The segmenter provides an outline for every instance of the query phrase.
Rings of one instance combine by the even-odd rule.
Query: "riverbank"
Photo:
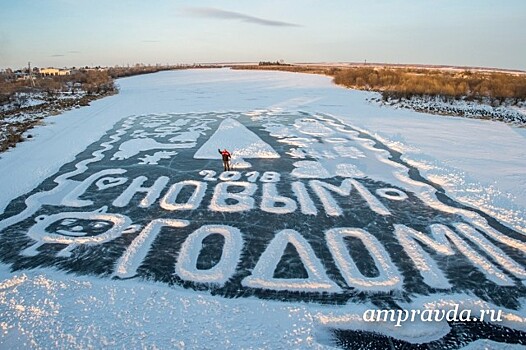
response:
[[[370,64],[272,64],[263,62],[258,65],[244,65],[232,66],[233,69],[252,70],[272,70],[326,75],[332,78],[334,83],[352,89],[377,92],[379,96],[370,100],[381,105],[414,110],[420,112],[437,115],[455,116],[478,119],[501,121],[517,127],[526,127],[526,72],[492,69],[461,67],[424,66]]]
[[[45,118],[63,113],[70,110],[87,106],[93,101],[119,93],[118,88],[115,83],[117,79],[138,75],[147,74],[163,71],[189,68],[185,66],[155,66],[135,65],[130,67],[92,68],[84,68],[76,70],[68,75],[54,76],[30,76],[24,80],[17,79],[13,74],[3,72],[0,76],[0,153],[16,146],[20,142],[33,137],[30,130],[41,123]]]
[[[27,103],[19,107],[8,109],[2,112],[0,120],[0,152],[4,152],[10,148],[15,147],[17,143],[33,137],[30,130],[41,123],[45,118],[60,114],[72,109],[88,106],[92,101],[119,93],[116,89],[111,91],[107,91],[97,94],[87,94],[84,92],[80,92],[65,94],[61,94],[51,97],[45,97],[41,94],[37,93],[29,98]]]
[[[412,110],[419,112],[436,115],[468,118],[503,122],[515,127],[526,127],[526,103],[522,102],[517,104],[505,104],[497,106],[492,106],[490,102],[486,102],[470,101],[466,99],[448,99],[441,96],[413,96],[409,98],[390,98],[384,99],[380,96],[370,99],[371,102],[382,106]]]

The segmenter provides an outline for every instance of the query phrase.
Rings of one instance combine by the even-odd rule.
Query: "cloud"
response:
[[[301,25],[285,22],[265,19],[241,13],[230,11],[228,11],[210,7],[190,7],[185,9],[185,12],[194,16],[210,18],[230,20],[236,20],[249,23],[267,26],[286,27],[301,27]]]
[[[142,40],[143,43],[158,43],[161,41],[157,40]]]
[[[73,51],[68,51],[68,53],[73,54],[77,54],[82,53],[80,51],[72,50]]]
[[[63,57],[66,55],[62,54],[55,54],[51,55],[51,57]]]

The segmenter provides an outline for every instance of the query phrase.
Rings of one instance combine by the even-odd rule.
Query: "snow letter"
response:
[[[464,223],[457,223],[455,226],[458,232],[462,234],[476,244],[504,268],[518,278],[523,280],[526,279],[526,273],[525,269],[512,259],[503,251],[492,243],[471,226]]]
[[[334,185],[317,180],[312,180],[309,182],[312,189],[318,196],[327,214],[331,216],[339,216],[343,214],[342,210],[331,195],[326,191],[329,190],[335,192],[342,196],[349,196],[352,189],[352,185],[349,179],[344,179],[339,187]]]
[[[179,210],[193,210],[198,208],[204,196],[207,187],[206,183],[193,180],[185,180],[172,185],[164,197],[160,200],[160,205],[163,209],[172,211]],[[181,191],[185,186],[191,186],[195,187],[195,188],[191,196],[186,203],[176,203],[177,198]]]
[[[246,287],[279,290],[318,292],[340,292],[341,290],[334,282],[329,279],[322,264],[307,241],[295,230],[286,229],[278,232],[260,257],[250,276],[242,280],[242,285]],[[274,278],[274,272],[289,242],[296,248],[309,277],[305,279],[286,279]]]
[[[185,220],[169,219],[155,219],[148,224],[132,242],[128,247],[117,263],[116,271],[115,271],[114,276],[123,278],[132,277],[136,274],[137,269],[149,251],[153,243],[163,227],[169,227],[178,228],[188,226],[189,222]]]
[[[175,266],[175,272],[182,279],[195,282],[206,283],[213,283],[222,286],[233,276],[238,264],[243,246],[243,240],[240,230],[232,226],[220,225],[205,225],[190,234],[183,244]],[[211,234],[219,234],[223,236],[225,240],[220,261],[210,269],[202,270],[197,269],[197,262],[201,249],[203,240]]]
[[[294,212],[297,208],[296,202],[288,197],[280,196],[277,190],[275,183],[263,183],[263,192],[261,204],[261,209],[266,212],[278,214],[286,214]],[[276,203],[281,203],[281,206],[276,206]]]
[[[390,215],[388,209],[361,184],[357,181],[353,179],[344,179],[339,187],[328,183],[317,180],[310,181],[310,185],[314,192],[317,194],[321,201],[327,214],[333,216],[338,216],[342,215],[342,210],[328,191],[329,190],[338,194],[341,196],[349,196],[353,186],[354,186],[359,194],[366,202],[371,210],[380,215]]]
[[[212,199],[209,207],[211,211],[228,212],[232,212],[247,211],[253,209],[255,200],[251,197],[255,192],[257,188],[257,185],[247,182],[224,182],[216,185]],[[232,193],[228,192],[229,187],[242,187],[243,191]],[[232,204],[227,203],[227,200],[232,200],[236,202]]]
[[[433,231],[433,238],[421,232],[412,229],[403,225],[395,225],[395,234],[399,242],[402,246],[404,250],[409,256],[422,276],[426,284],[434,288],[440,288],[447,289],[451,287],[450,283],[440,270],[432,258],[415,242],[417,240],[426,245],[438,253],[444,255],[451,255],[455,254],[445,236],[437,234]]]
[[[316,215],[317,211],[316,207],[314,203],[310,197],[305,186],[302,182],[296,181],[291,184],[291,186],[293,191],[299,202],[302,214],[307,215]]]
[[[392,215],[389,211],[373,194],[369,192],[367,188],[357,181],[353,179],[350,181],[355,188],[362,197],[367,203],[370,209],[380,215]]]
[[[375,237],[364,230],[353,228],[335,228],[326,231],[325,235],[328,247],[342,275],[349,286],[362,290],[373,291],[389,291],[401,287],[402,279],[400,274],[392,262],[388,254],[380,242]],[[344,237],[354,237],[360,239],[365,246],[372,257],[379,272],[379,277],[366,277],[360,272],[349,253],[344,242]]]
[[[447,238],[451,240],[459,251],[491,281],[499,285],[513,285],[513,281],[488,260],[474,250],[454,232],[445,226],[437,224],[431,225],[431,237],[421,232],[414,230],[403,225],[395,225],[395,234],[400,243],[405,251],[413,261],[423,278],[425,283],[434,288],[451,288],[450,284],[429,255],[414,241],[417,240],[431,248],[441,255],[451,255],[455,254]]]
[[[150,207],[160,195],[161,192],[169,181],[169,178],[165,176],[162,176],[157,179],[151,187],[142,187],[142,185],[148,178],[144,176],[140,176],[133,180],[133,181],[127,189],[117,198],[113,202],[113,206],[119,207],[123,207],[127,206],[135,194],[141,192],[146,194],[146,195],[139,204],[139,207],[144,208]]]

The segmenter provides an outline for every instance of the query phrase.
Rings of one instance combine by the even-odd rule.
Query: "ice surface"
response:
[[[525,332],[524,272],[526,185],[526,132],[495,122],[440,117],[372,105],[366,101],[373,94],[334,87],[326,77],[273,72],[244,72],[224,70],[193,70],[161,73],[118,80],[121,93],[53,118],[53,123],[35,128],[35,138],[2,155],[0,162],[0,211],[7,210],[0,224],[3,242],[14,250],[7,255],[4,244],[0,280],[0,347],[69,347],[250,348],[328,348],[335,345],[333,329],[371,331],[412,343],[438,341],[451,331],[445,323],[408,324],[401,327],[363,323],[362,314],[368,308],[378,308],[371,299],[406,308],[449,307],[456,303],[472,308],[491,307],[505,311],[504,327]],[[516,232],[493,228],[481,214],[439,201],[436,188],[410,177],[402,160],[445,189],[446,195],[488,213]],[[217,148],[227,148],[242,159],[252,159],[253,171],[215,172],[210,167],[221,167]],[[223,236],[216,265],[208,270],[196,267],[211,245],[206,239]],[[294,273],[296,261],[303,266],[309,278],[278,278],[274,274],[285,263]],[[420,229],[428,240],[412,231],[389,231],[398,222]],[[376,140],[401,153],[400,160],[389,159],[397,154],[376,148]],[[324,237],[325,228],[356,226],[366,230],[337,230]],[[487,340],[478,340],[467,347],[497,346]],[[428,238],[441,232],[449,239],[433,242]],[[60,269],[94,276],[62,275]],[[101,169],[112,155],[114,167]],[[209,216],[208,227],[195,224]],[[129,282],[110,279],[139,277]],[[112,209],[105,214],[100,202]],[[10,200],[28,194],[10,206]]]
[[[96,140],[118,120],[127,115],[164,111],[175,112],[192,112],[216,110],[255,110],[275,107],[286,108],[291,107],[314,111],[322,110],[351,121],[356,125],[372,130],[388,140],[396,142],[417,151],[404,156],[420,161],[422,154],[428,155],[433,165],[424,174],[440,176],[447,191],[467,203],[481,208],[509,223],[526,229],[526,149],[525,145],[526,131],[496,122],[432,116],[407,110],[395,110],[370,104],[366,100],[376,94],[344,89],[333,85],[328,77],[292,73],[215,70],[194,70],[162,73],[119,80],[120,94],[92,102],[91,106],[69,111],[53,118],[53,123],[34,129],[36,138],[18,145],[16,149],[1,155],[0,183],[5,184],[0,199],[0,209],[4,209],[11,199],[29,191],[42,179],[54,173],[60,165],[70,160],[88,144]],[[209,94],[207,100],[194,98],[196,92]],[[83,133],[78,134],[74,131],[83,129]],[[488,188],[492,191],[484,196]]]
[[[77,278],[57,272],[50,274],[34,271],[8,277],[2,270],[0,286],[0,331],[0,348],[10,349],[27,348],[64,348],[73,349],[100,348],[127,348],[204,349],[211,348],[234,349],[255,347],[274,349],[286,348],[299,349],[328,349],[333,347],[320,345],[316,339],[323,330],[317,327],[318,310],[301,305],[257,300],[219,299],[204,293],[196,293],[155,284],[148,284],[125,281],[110,283],[91,278]]]

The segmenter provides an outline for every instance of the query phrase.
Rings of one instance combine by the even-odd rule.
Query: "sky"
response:
[[[287,62],[367,62],[413,64],[429,64],[486,67],[526,70],[526,1],[522,0],[245,0],[193,0],[0,0],[0,68],[18,68],[26,66],[28,62],[37,67],[65,67],[131,65],[138,63],[151,64],[165,64],[227,62],[250,62],[283,60]]]

